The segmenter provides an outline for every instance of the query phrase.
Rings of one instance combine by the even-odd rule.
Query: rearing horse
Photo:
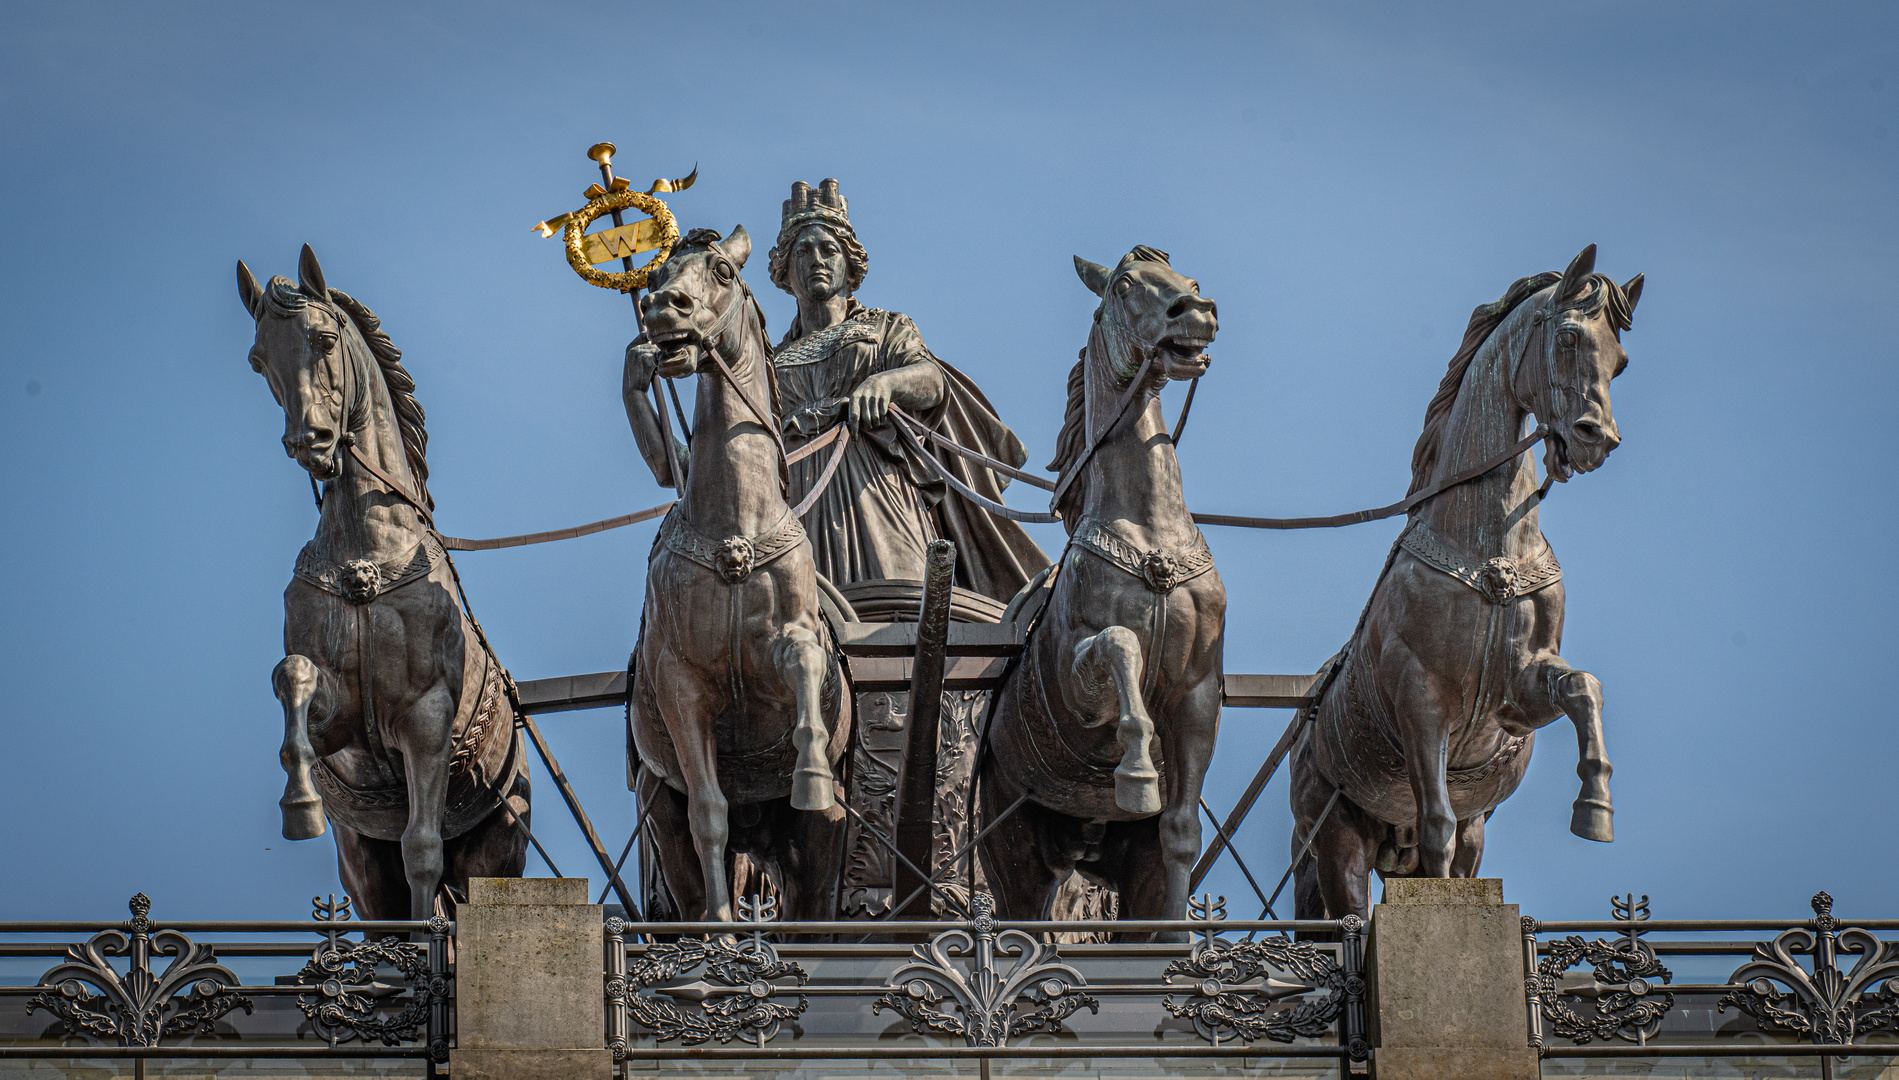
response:
[[[729,240],[706,228],[691,231],[656,272],[641,303],[661,376],[699,375],[685,486],[660,530],[652,552],[629,698],[630,726],[641,761],[662,783],[642,785],[662,872],[679,911],[711,921],[732,920],[731,856],[742,850],[767,862],[791,919],[834,919],[845,835],[833,769],[846,749],[852,706],[842,660],[820,615],[815,564],[800,521],[784,498],[784,459],[763,313],[739,275],[752,249],[749,235],[739,226]]]
[[[1191,866],[1200,849],[1199,804],[1203,778],[1213,752],[1222,698],[1225,589],[1184,500],[1178,461],[1157,398],[1167,379],[1196,379],[1208,369],[1203,350],[1217,331],[1216,307],[1156,249],[1137,246],[1114,270],[1076,258],[1081,280],[1101,299],[1086,348],[1069,378],[1069,399],[1055,467],[1062,472],[1055,499],[1071,539],[1022,658],[996,693],[980,787],[984,823],[993,823],[1023,796],[1028,799],[982,842],[984,866],[1004,919],[1044,918],[1062,879],[1076,867],[1116,887],[1122,919],[1185,919]]]
[[[1488,815],[1517,787],[1528,767],[1535,731],[1567,713],[1578,733],[1580,790],[1570,830],[1583,838],[1606,842],[1613,837],[1600,682],[1559,657],[1565,596],[1559,566],[1538,525],[1539,490],[1528,450],[1474,480],[1448,489],[1414,509],[1350,643],[1329,672],[1322,697],[1293,756],[1294,859],[1310,836],[1315,859],[1302,868],[1296,891],[1298,918],[1367,916],[1369,875],[1467,877],[1477,874]],[[1561,273],[1520,279],[1499,302],[1479,307],[1431,405],[1413,458],[1413,493],[1509,454],[1532,413],[1550,430],[1546,464],[1553,480],[1599,468],[1620,439],[1610,407],[1610,382],[1628,363],[1619,339],[1642,292],[1640,274],[1623,286],[1593,272],[1596,248],[1591,244]]]
[[[240,299],[257,324],[249,362],[264,377],[287,416],[283,447],[322,486],[318,532],[299,554],[285,597],[285,653],[271,678],[285,715],[283,835],[292,840],[313,839],[335,824],[340,876],[363,918],[427,919],[442,884],[464,895],[469,877],[517,877],[525,866],[525,838],[500,807],[502,797],[525,825],[529,807],[529,776],[502,669],[460,605],[447,556],[427,519],[424,415],[398,352],[370,310],[343,292],[328,288],[316,256],[304,246],[296,284],[277,276],[264,288],[241,261],[236,267]]]

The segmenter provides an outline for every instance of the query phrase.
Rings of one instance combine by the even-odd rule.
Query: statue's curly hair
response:
[[[841,227],[822,221],[812,221],[800,226],[788,235],[781,234],[777,244],[770,250],[768,258],[769,276],[774,285],[788,293],[793,293],[788,281],[790,249],[798,236],[811,227],[825,228],[838,241],[844,252],[847,272],[847,282],[853,295],[861,285],[867,273],[868,261],[867,252],[849,227]]]

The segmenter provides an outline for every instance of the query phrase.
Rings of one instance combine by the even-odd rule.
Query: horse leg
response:
[[[691,834],[689,809],[684,795],[647,770],[640,777],[644,805],[642,829],[653,845],[662,885],[671,899],[672,910],[682,917],[703,910],[707,896]],[[649,905],[658,906],[649,898]]]
[[[1485,826],[1490,812],[1479,812],[1459,825],[1457,837],[1457,848],[1451,864],[1451,876],[1462,878],[1476,877],[1483,853],[1485,838]]]
[[[502,808],[498,807],[466,833],[445,845],[445,882],[453,894],[466,897],[469,880],[475,877],[521,877],[526,865],[528,843],[522,831]],[[524,770],[504,796],[506,805],[524,825],[530,823],[530,781]]]
[[[841,823],[844,813],[835,807],[834,778],[830,768],[829,733],[823,720],[821,699],[823,683],[831,661],[815,633],[803,626],[786,627],[775,646],[773,659],[782,679],[795,695],[797,712],[793,738],[797,751],[790,801],[794,810],[827,812]]]
[[[1159,862],[1166,877],[1160,919],[1179,920],[1187,917],[1192,868],[1201,851],[1200,803],[1205,774],[1215,745],[1223,691],[1222,678],[1217,667],[1212,675],[1189,690],[1170,723],[1169,772],[1172,794],[1158,821]],[[1159,940],[1187,940],[1183,935],[1163,935]]]
[[[326,827],[320,795],[311,776],[317,758],[310,736],[310,718],[313,702],[319,716],[326,720],[335,708],[336,696],[328,678],[310,659],[294,653],[281,660],[272,673],[272,687],[284,710],[285,732],[279,759],[288,776],[285,791],[280,800],[284,838],[292,840],[311,839],[322,835]]]
[[[783,828],[774,829],[774,861],[779,871],[786,906],[781,918],[790,921],[824,921],[839,918],[838,901],[845,840],[845,822],[841,809],[834,818],[824,813],[789,812],[789,819]]]
[[[730,830],[728,802],[720,785],[717,768],[717,722],[719,693],[696,678],[684,674],[675,682],[672,700],[661,705],[671,733],[686,794],[688,828],[699,858],[705,905],[699,915],[702,921],[733,922],[734,916],[728,866]]]
[[[1376,826],[1342,795],[1334,802],[1334,785],[1308,763],[1303,747],[1294,756],[1291,784],[1291,805],[1295,821],[1290,854],[1295,863],[1310,854],[1303,869],[1295,869],[1295,878],[1311,883],[1295,890],[1295,909],[1299,918],[1339,918],[1349,914],[1369,918],[1369,885],[1376,845]],[[1323,814],[1324,819],[1314,834],[1314,826]]]
[[[1115,805],[1132,814],[1154,814],[1163,810],[1159,775],[1149,751],[1155,730],[1140,692],[1144,663],[1140,641],[1132,631],[1117,624],[1079,642],[1074,646],[1072,671],[1082,682],[1083,696],[1093,697],[1107,680],[1113,680],[1117,696],[1117,736],[1123,748],[1122,759],[1115,771]]]
[[[1558,656],[1527,666],[1518,679],[1518,700],[1523,711],[1530,716],[1568,715],[1576,730],[1579,749],[1577,773],[1582,785],[1573,806],[1571,830],[1577,836],[1601,842],[1613,841],[1613,810],[1609,785],[1612,768],[1606,754],[1606,744],[1602,723],[1602,690],[1599,680],[1588,672],[1572,668]]]
[[[349,897],[356,917],[365,920],[400,920],[409,918],[409,900],[400,845],[396,842],[369,837],[339,823],[335,829],[339,879]]]
[[[996,824],[999,815],[1017,801],[1020,792],[991,761],[979,780],[979,827],[995,826],[978,844],[987,886],[996,899],[998,917],[1010,920],[1046,919],[1061,880],[1072,868],[1072,862],[1056,857],[1057,848],[1049,834],[1048,810],[1031,801],[1022,802],[1007,818]]]
[[[428,919],[433,913],[435,896],[440,887],[445,868],[442,828],[445,815],[455,704],[445,684],[438,682],[419,698],[396,726],[396,741],[402,750],[410,814],[401,841],[405,874],[409,884],[411,919]]]
[[[1402,748],[1417,809],[1419,868],[1416,877],[1451,877],[1451,863],[1455,853],[1458,825],[1448,785],[1447,762],[1449,733],[1456,710],[1441,700],[1419,661],[1413,658],[1399,675],[1394,704]]]

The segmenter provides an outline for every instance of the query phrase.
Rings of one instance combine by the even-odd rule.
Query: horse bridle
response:
[[[788,473],[788,455],[778,425],[772,420],[768,409],[763,409],[755,402],[738,381],[734,372],[719,353],[725,336],[735,325],[742,309],[756,302],[747,284],[721,255],[720,259],[731,271],[731,282],[735,287],[731,301],[707,330],[701,332],[701,348],[714,362],[719,372],[746,408],[770,434],[778,450],[782,469]]]
[[[1559,281],[1547,303],[1539,307],[1532,316],[1532,325],[1543,337],[1547,410],[1550,415],[1541,426],[1547,430],[1546,438],[1552,443],[1555,454],[1561,458],[1567,467],[1568,457],[1566,441],[1558,430],[1554,415],[1560,412],[1568,390],[1560,383],[1556,356],[1560,335],[1559,322],[1564,311],[1569,310],[1562,303]],[[1537,410],[1517,400],[1517,382],[1521,367],[1530,350],[1527,345],[1519,353],[1512,367],[1507,387],[1510,398],[1523,412],[1538,415]],[[1554,480],[1553,472],[1547,474],[1538,496],[1547,493]]]
[[[1107,424],[1091,434],[1090,441],[1083,452],[1059,479],[1050,500],[1050,510],[1059,516],[1059,508],[1068,490],[1082,473],[1094,454],[1123,419],[1134,399],[1141,392],[1152,372],[1156,353],[1143,346],[1119,317],[1119,298],[1117,294],[1115,310],[1105,312],[1103,324],[1104,338],[1119,339],[1128,345],[1130,351],[1141,351],[1143,358],[1141,364],[1118,400],[1113,415]],[[1089,422],[1086,413],[1088,368],[1084,367],[1084,423]],[[1112,293],[1112,280],[1103,293]],[[1109,301],[1104,294],[1104,309]]]

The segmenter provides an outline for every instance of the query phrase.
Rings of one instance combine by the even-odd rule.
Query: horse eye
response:
[[[265,370],[266,357],[261,350],[253,349],[249,355],[249,361],[254,371],[261,373]]]
[[[1130,277],[1123,276],[1114,283],[1113,289],[1116,296],[1124,296],[1132,285],[1132,281]]]
[[[1565,328],[1559,331],[1557,338],[1559,345],[1565,348],[1573,348],[1578,344],[1579,334],[1575,329]]]
[[[720,262],[715,265],[715,274],[721,282],[730,282],[733,276],[732,270],[728,263]]]

